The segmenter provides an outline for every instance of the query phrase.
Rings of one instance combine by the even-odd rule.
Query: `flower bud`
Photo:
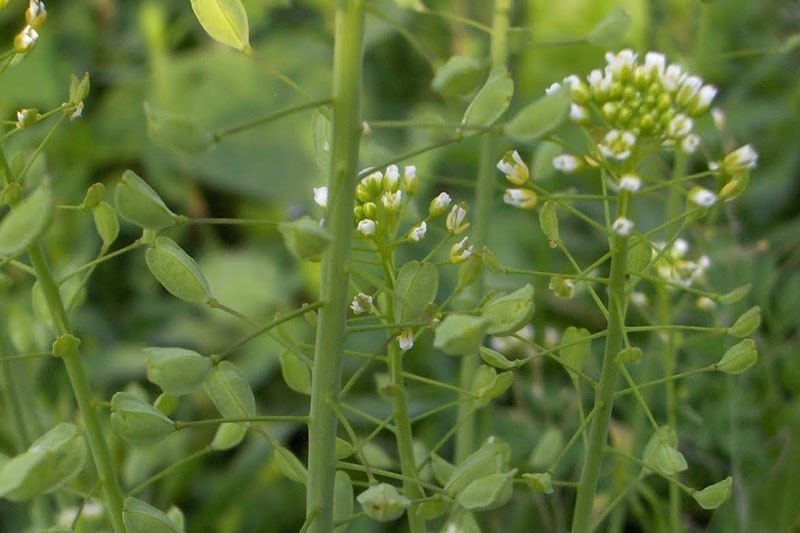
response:
[[[31,28],[38,30],[43,24],[47,18],[47,14],[44,3],[40,0],[31,0],[25,14],[26,21]]]
[[[473,250],[473,246],[468,243],[468,237],[464,237],[462,240],[452,245],[449,258],[451,263],[458,264],[467,260],[472,254]]]
[[[450,196],[446,193],[442,192],[435,198],[430,202],[429,211],[429,217],[436,217],[442,215],[447,209],[451,202]]]
[[[403,175],[401,179],[401,186],[403,190],[405,190],[408,195],[413,195],[416,191],[418,189],[419,179],[416,174],[416,167],[413,165],[405,166]]]
[[[611,228],[613,232],[621,237],[625,237],[629,236],[632,232],[634,227],[634,222],[624,217],[618,217],[612,224]]]
[[[391,214],[395,214],[399,212],[401,206],[402,198],[402,190],[397,190],[393,192],[389,191],[384,192],[381,197],[381,201],[383,205],[387,212]]]
[[[359,291],[354,298],[350,306],[350,307],[354,314],[358,315],[364,313],[371,313],[373,310],[373,297]]]
[[[412,228],[409,232],[408,237],[411,241],[418,242],[424,238],[427,231],[427,224],[424,220],[417,225]]]
[[[32,26],[26,26],[20,33],[15,36],[13,45],[15,53],[22,54],[28,52],[34,47],[39,37],[38,33]]]
[[[384,174],[383,178],[382,187],[384,191],[394,192],[398,190],[400,185],[400,176],[398,166],[393,164],[388,166]]]
[[[523,185],[529,180],[529,169],[520,156],[518,152],[515,150],[506,152],[501,160],[497,163],[497,167],[505,176],[508,181],[515,185]]]
[[[755,167],[758,159],[758,153],[753,149],[751,145],[747,144],[725,156],[721,163],[721,169],[726,173],[730,175],[735,175],[746,171]]]
[[[373,236],[376,232],[377,228],[377,224],[374,220],[370,219],[364,219],[357,223],[357,231],[363,236],[368,237]]]
[[[409,328],[404,328],[401,333],[401,334],[397,336],[397,340],[400,348],[403,351],[407,351],[411,349],[414,344],[414,340],[413,331]]]
[[[18,110],[16,115],[17,119],[16,127],[20,129],[28,127],[34,124],[40,120],[42,116],[36,108],[26,108]]]
[[[536,206],[538,201],[538,195],[532,190],[524,188],[519,189],[507,189],[504,194],[503,199],[506,204],[522,209],[530,210]]]
[[[460,203],[452,207],[446,219],[446,227],[451,233],[456,234],[463,233],[469,227],[470,223],[466,221],[467,213],[464,203]]]

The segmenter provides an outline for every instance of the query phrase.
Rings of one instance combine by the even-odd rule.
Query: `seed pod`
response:
[[[541,492],[545,494],[552,494],[554,491],[552,486],[551,475],[548,473],[526,473],[521,476],[530,487],[538,492]]]
[[[492,349],[485,346],[479,346],[479,353],[482,359],[487,365],[503,370],[507,370],[518,366],[515,362],[509,360],[502,354]]]
[[[101,183],[98,182],[93,184],[88,188],[80,207],[84,210],[92,209],[102,202],[105,194],[105,186]]]
[[[749,283],[742,286],[736,288],[718,297],[719,302],[726,305],[735,303],[739,301],[747,295],[751,291],[752,284]]]
[[[531,318],[533,311],[533,303],[534,289],[529,283],[507,295],[491,300],[483,306],[480,316],[488,321],[486,333],[492,335],[505,336],[512,335],[526,324]]]
[[[493,474],[475,480],[468,485],[463,491],[458,494],[456,500],[463,508],[473,511],[483,511],[493,509],[505,505],[511,499],[513,492],[513,479],[518,469],[515,469],[509,472]]]
[[[38,239],[45,231],[51,222],[54,208],[53,198],[49,182],[45,181],[35,191],[15,205],[0,223],[0,256],[14,257],[22,253]]]
[[[635,347],[629,347],[623,349],[619,351],[616,357],[617,361],[624,364],[629,364],[638,362],[642,358],[643,354],[641,348]]]
[[[126,169],[115,191],[115,203],[118,213],[126,220],[143,228],[158,231],[184,221],[185,217],[178,216],[170,210],[156,192],[134,172]]]
[[[244,438],[248,430],[248,423],[222,423],[218,428],[214,438],[210,446],[211,449],[217,451],[223,451],[236,447]]]
[[[732,490],[732,479],[730,476],[719,482],[713,484],[699,491],[694,492],[692,496],[703,509],[711,510],[717,508],[730,498]]]
[[[448,316],[438,324],[435,333],[434,346],[449,355],[465,356],[475,354],[482,343],[489,323],[486,318],[462,314],[453,314]]]
[[[507,470],[511,452],[509,445],[497,438],[492,437],[477,450],[470,455],[461,463],[453,469],[444,487],[445,492],[449,495],[454,497],[475,480],[489,475],[503,472]]]
[[[80,79],[73,74],[71,75],[69,93],[69,103],[75,104],[83,100],[88,96],[90,88],[90,80],[88,72],[85,72],[83,76]]]
[[[163,393],[158,396],[154,402],[154,407],[160,411],[166,416],[171,416],[175,411],[180,401],[180,397],[167,393]]]
[[[147,379],[158,386],[166,393],[177,396],[188,394],[203,382],[212,367],[211,359],[191,350],[180,348],[160,348],[154,347],[143,349],[148,354],[147,367]]]
[[[175,423],[156,408],[127,392],[116,392],[112,398],[111,405],[112,410],[111,419],[112,428],[124,439],[135,444],[151,444],[159,441],[176,431]]]
[[[124,525],[128,533],[181,533],[184,531],[175,525],[165,513],[154,507],[133,497],[127,497],[123,502],[123,508],[122,517]]]
[[[487,67],[486,60],[468,56],[453,56],[443,65],[437,69],[431,84],[431,89],[442,96],[451,97],[465,97],[470,95],[476,90],[482,79],[486,76]]]
[[[549,427],[541,436],[528,461],[529,464],[535,468],[539,468],[550,467],[564,447],[564,439],[560,430],[556,427]]]
[[[55,490],[79,474],[83,468],[87,455],[87,446],[77,427],[69,423],[61,423],[56,426],[32,443],[29,449],[4,463],[0,469],[0,496],[13,501],[24,501]]]
[[[577,371],[581,370],[586,360],[591,353],[591,340],[589,331],[583,328],[579,329],[571,326],[564,331],[561,341],[561,346],[558,353],[560,358],[571,377],[577,378]]]
[[[556,204],[551,201],[546,201],[540,210],[539,217],[540,226],[545,236],[549,239],[551,247],[556,246],[560,239],[559,234],[558,218],[557,217]]]
[[[245,418],[254,416],[256,409],[255,399],[252,390],[243,373],[236,365],[227,361],[222,361],[208,374],[204,382],[204,389],[222,416],[226,418]]]
[[[307,483],[308,473],[306,468],[303,464],[291,451],[284,447],[275,445],[273,459],[281,472],[285,476],[291,480],[305,485]]]
[[[321,255],[333,239],[330,233],[309,217],[305,216],[291,222],[280,224],[278,228],[282,236],[286,246],[295,258],[302,260],[320,261]]]
[[[498,67],[491,72],[488,79],[467,108],[462,119],[463,124],[482,126],[488,126],[494,123],[506,111],[510,104],[514,91],[514,81],[505,67]]]
[[[494,368],[484,365],[480,365],[477,370],[471,386],[472,392],[475,398],[475,407],[478,408],[487,404],[490,400],[499,396],[506,392],[513,382],[513,373],[509,372],[505,372],[498,374]]]
[[[729,335],[741,338],[751,335],[761,324],[761,308],[758,306],[754,306],[741,315],[736,321],[728,330]]]
[[[566,90],[562,89],[539,98],[534,102],[521,110],[503,127],[504,134],[520,142],[527,142],[542,138],[556,130],[568,119],[571,103],[570,97]]]
[[[284,381],[287,385],[291,389],[302,394],[310,395],[311,391],[311,373],[309,368],[299,357],[288,350],[282,350],[279,355],[279,360]]]
[[[750,339],[746,339],[728,349],[722,358],[715,365],[716,369],[728,374],[739,374],[744,372],[757,363],[758,357],[754,341]]]
[[[394,287],[393,310],[395,320],[399,322],[412,322],[420,319],[426,309],[435,299],[438,288],[439,272],[435,265],[431,263],[421,263],[417,261],[410,261],[402,266],[398,271]]]
[[[214,39],[224,44],[247,53],[250,49],[249,42],[249,28],[247,14],[241,0],[191,0],[192,9],[204,30]]]
[[[335,475],[333,499],[333,519],[334,523],[345,523],[352,518],[354,510],[353,499],[353,485],[350,476],[344,470],[337,470]]]
[[[147,267],[154,276],[168,292],[185,301],[196,303],[208,303],[212,298],[208,284],[195,260],[184,251],[173,241],[166,237],[158,237],[145,253]]]
[[[102,202],[92,209],[92,214],[96,229],[103,242],[103,246],[109,247],[117,237],[120,229],[119,222],[115,209],[109,204],[105,202]]]
[[[357,496],[357,500],[361,504],[365,514],[381,522],[387,522],[395,520],[404,514],[406,510],[413,503],[408,498],[400,494],[394,486],[386,483],[380,483],[380,484],[372,486]]]

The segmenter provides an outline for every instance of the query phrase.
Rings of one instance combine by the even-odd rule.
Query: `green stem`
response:
[[[105,493],[107,510],[115,533],[125,533],[126,529],[122,521],[122,491],[114,469],[113,460],[94,406],[85,368],[81,361],[76,347],[61,354],[86,430],[90,448],[99,479]],[[53,320],[59,337],[70,336],[70,326],[58,288],[40,244],[35,244],[29,248],[28,253]]]
[[[213,136],[216,143],[226,137],[264,125],[290,115],[312,109],[329,105],[331,102],[330,98],[306,103],[263,116],[229,128],[215,132]]]
[[[615,359],[623,344],[625,309],[624,303],[625,293],[625,275],[628,238],[616,235],[612,241],[612,249],[610,274],[607,335],[600,380],[596,391],[593,411],[594,415],[589,432],[589,446],[586,452],[577,494],[571,532],[576,533],[583,533],[590,530],[592,508],[607,439],[617,379],[617,369]]]
[[[334,240],[323,255],[320,300],[326,303],[319,311],[313,369],[309,429],[309,448],[306,517],[311,521],[308,530],[313,533],[326,533],[333,530],[333,490],[336,464],[335,453],[335,442],[337,430],[337,417],[330,404],[339,400],[344,341],[346,332],[346,311],[348,307],[348,276],[353,228],[354,193],[356,182],[360,133],[360,97],[363,38],[363,0],[337,0],[336,5],[333,86],[333,114],[332,167],[328,186],[329,194],[328,228]]]
[[[497,137],[491,133],[484,136],[481,142],[479,169],[475,193],[475,209],[471,239],[476,250],[482,250],[487,242],[494,198],[495,161],[497,157]],[[490,45],[492,68],[506,67],[508,48],[507,38],[512,0],[495,0]],[[460,463],[474,451],[477,435],[477,419],[469,415],[474,409],[473,403],[468,394],[461,394],[456,418],[465,422],[458,427],[455,438],[455,462]],[[466,391],[471,389],[475,374],[480,363],[478,353],[462,358],[459,375],[459,387]],[[476,306],[484,291],[484,278],[480,275],[471,289],[471,303]]]

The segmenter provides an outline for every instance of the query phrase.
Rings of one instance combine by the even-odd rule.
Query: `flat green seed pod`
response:
[[[15,205],[7,215],[0,222],[0,256],[14,257],[22,253],[42,235],[51,222],[54,208],[54,202],[49,182],[45,181],[32,193]]]
[[[158,237],[145,253],[147,267],[154,276],[169,293],[183,300],[194,303],[208,303],[212,298],[208,282],[194,259],[190,256],[173,241],[165,237]]]

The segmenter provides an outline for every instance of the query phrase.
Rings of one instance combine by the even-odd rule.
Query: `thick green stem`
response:
[[[497,142],[495,135],[489,132],[481,140],[480,160],[474,200],[475,210],[472,219],[472,230],[471,240],[476,250],[482,250],[488,240],[488,234],[494,197],[493,190],[495,175],[495,162],[498,157],[496,152]],[[512,0],[495,0],[492,28],[490,51],[493,68],[504,67],[507,61],[508,53],[507,37],[509,26],[509,19]],[[474,451],[477,431],[472,402],[466,395],[462,395],[457,414],[460,423],[455,438],[455,459],[458,464]],[[461,358],[459,381],[460,388],[467,391],[471,389],[474,376],[480,361],[478,354]],[[483,275],[479,277],[471,289],[472,303],[477,304],[484,291]]]
[[[122,521],[122,491],[114,469],[113,460],[94,406],[86,372],[76,347],[60,354],[66,368],[73,391],[85,426],[91,452],[98,475],[105,494],[106,505],[115,533],[125,533],[126,530]],[[59,337],[70,335],[70,326],[62,299],[44,253],[40,245],[36,244],[27,250]]]
[[[402,473],[404,477],[403,483],[405,496],[413,500],[418,500],[424,498],[424,493],[420,485],[415,481],[418,477],[414,452],[411,425],[408,413],[403,376],[403,352],[394,340],[389,344],[389,358],[391,377],[394,386],[393,397],[393,413],[396,429],[396,438]],[[407,513],[410,533],[426,533],[425,520],[416,514],[416,505],[410,508]]]
[[[333,530],[333,492],[335,473],[335,441],[337,429],[337,417],[330,404],[337,402],[341,385],[341,373],[346,321],[348,276],[354,222],[353,214],[360,134],[360,105],[361,65],[363,38],[363,0],[337,0],[336,5],[333,86],[333,117],[332,164],[328,187],[328,229],[333,237],[333,242],[323,255],[320,300],[326,303],[319,311],[313,369],[309,429],[309,449],[306,517],[311,521],[309,532],[326,533]]]
[[[617,367],[615,359],[623,344],[625,309],[624,301],[625,295],[625,275],[628,237],[616,236],[612,240],[612,249],[610,274],[607,335],[600,380],[596,391],[592,423],[590,427],[588,444],[578,488],[571,532],[576,533],[583,533],[590,530],[593,504],[608,434],[617,379]]]

